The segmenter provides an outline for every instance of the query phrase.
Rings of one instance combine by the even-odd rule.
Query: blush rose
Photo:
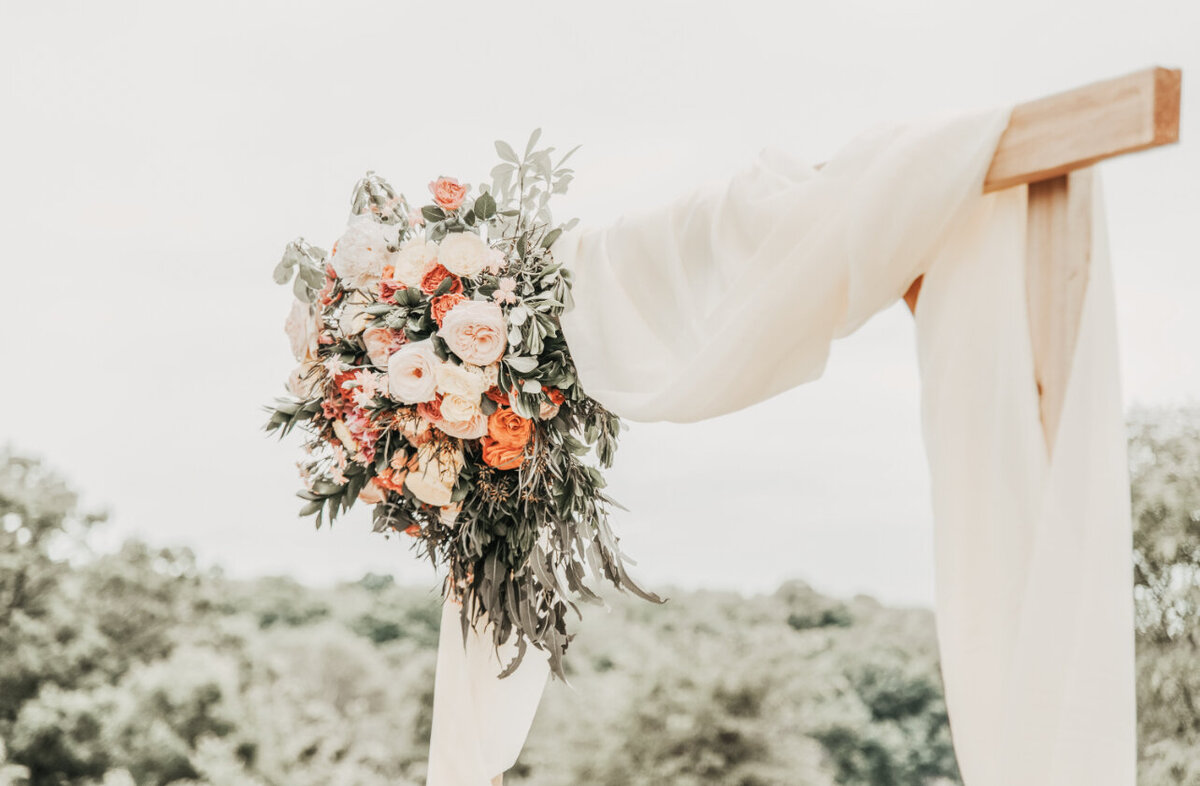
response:
[[[485,301],[465,301],[456,305],[444,315],[439,333],[451,350],[464,362],[480,366],[486,366],[499,360],[504,353],[507,343],[505,320],[500,305]]]

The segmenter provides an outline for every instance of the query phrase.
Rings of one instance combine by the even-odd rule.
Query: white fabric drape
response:
[[[926,274],[916,317],[921,364],[924,426],[935,500],[938,634],[954,741],[966,786],[1133,786],[1135,757],[1130,528],[1123,428],[1115,358],[1114,315],[1107,255],[1100,216],[1081,330],[1053,459],[1047,456],[1038,413],[1024,291],[1025,190],[1020,188],[982,197],[981,183],[1009,113],[998,110],[882,129],[859,137],[819,171],[772,150],[727,183],[601,228],[581,228],[561,237],[554,251],[575,272],[575,306],[562,323],[586,391],[631,421],[697,421],[748,406],[821,375],[831,344],[895,302],[918,274]],[[458,726],[513,746],[494,762],[515,760],[544,681],[544,670],[526,693],[514,685],[486,698],[460,690],[445,700],[441,661],[434,730]],[[521,739],[479,720],[517,716]],[[480,685],[497,670],[480,664],[476,676],[454,678]],[[473,786],[480,781],[430,778],[433,786]],[[457,621],[452,619],[455,638],[442,642],[462,650]]]
[[[529,648],[521,665],[514,673],[502,680],[498,677],[517,650],[509,644],[501,648],[498,656],[490,634],[469,629],[464,647],[459,605],[447,601],[443,607],[439,638],[427,786],[490,786],[494,778],[509,769],[515,762],[525,741],[549,673],[548,661],[536,650]]]

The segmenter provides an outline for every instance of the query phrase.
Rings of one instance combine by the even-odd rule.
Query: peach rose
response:
[[[384,328],[369,328],[362,333],[362,340],[369,358],[374,365],[380,367],[387,367],[390,356],[407,342],[405,332]]]
[[[374,478],[367,483],[359,493],[358,499],[367,504],[377,504],[385,501],[387,494],[386,490],[377,485]]]
[[[295,359],[301,362],[313,361],[317,358],[318,340],[320,328],[320,316],[311,305],[294,299],[292,306],[285,323],[285,328]]]
[[[480,366],[486,366],[499,360],[507,347],[506,325],[503,313],[498,304],[485,301],[465,301],[456,305],[444,315],[439,335],[444,339],[451,350],[464,362]]]
[[[442,176],[429,184],[429,189],[436,203],[445,210],[452,211],[457,210],[462,204],[468,191],[467,186],[459,183],[457,179]]]
[[[464,295],[451,292],[447,294],[436,297],[431,300],[430,311],[432,316],[439,328],[441,328],[445,314],[456,305],[467,300]]]

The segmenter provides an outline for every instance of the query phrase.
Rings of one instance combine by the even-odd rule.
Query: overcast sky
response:
[[[319,533],[295,516],[297,439],[279,444],[261,434],[261,405],[279,393],[292,362],[282,327],[291,295],[270,278],[285,243],[299,234],[326,248],[340,233],[354,180],[372,168],[418,200],[439,173],[476,183],[494,164],[493,138],[521,141],[535,125],[560,149],[581,143],[572,191],[555,212],[599,223],[731,172],[771,143],[818,162],[870,124],[939,111],[1019,101],[1158,63],[1184,68],[1183,145],[1104,164],[1128,402],[1173,403],[1200,399],[1200,186],[1200,147],[1189,138],[1200,113],[1200,2],[1096,2],[917,0],[811,2],[246,2],[0,2],[3,122],[0,126],[0,235],[4,257],[0,304],[0,442],[45,458],[71,478],[91,505],[112,511],[107,544],[134,533],[161,544],[186,544],[235,575],[287,572],[312,582],[355,577],[370,569],[433,585],[432,574],[399,542],[371,534],[364,510]],[[836,347],[825,379],[745,411],[700,425],[634,425],[622,441],[611,489],[629,508],[616,522],[647,583],[765,590],[792,576],[839,594],[866,591],[893,602],[928,603],[932,595],[931,527],[912,330],[907,312],[896,306]]]

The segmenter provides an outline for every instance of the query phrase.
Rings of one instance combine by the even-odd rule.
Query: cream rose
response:
[[[418,445],[427,440],[427,436],[431,427],[430,422],[409,410],[405,415],[396,417],[394,421],[403,436],[413,445]],[[393,461],[400,457],[402,453],[397,453]],[[398,469],[404,466],[402,461]]]
[[[455,395],[445,395],[442,399],[440,409],[443,419],[447,421],[469,421],[481,412],[480,405],[480,400],[477,396],[469,398]]]
[[[320,364],[305,362],[294,369],[288,376],[287,387],[290,393],[298,398],[311,399],[317,391],[317,384],[321,377],[316,370]]]
[[[463,452],[458,448],[448,448],[435,442],[428,442],[417,449],[417,469],[408,472],[404,482],[409,491],[421,501],[439,507],[450,504],[453,488],[464,462]]]
[[[466,301],[456,305],[444,317],[439,334],[455,354],[466,363],[482,366],[486,366],[499,360],[503,354],[507,343],[505,320],[500,305],[485,301]]]
[[[473,417],[467,420],[458,421],[442,419],[435,423],[436,427],[448,435],[462,439],[479,439],[488,433],[488,417],[478,410]]]
[[[312,306],[295,299],[285,322],[285,331],[289,339],[292,351],[297,361],[304,362],[316,359],[318,344],[318,317]]]
[[[397,242],[397,227],[380,223],[368,215],[357,215],[352,217],[345,232],[337,242],[336,249],[330,260],[333,269],[346,286],[357,289],[367,289],[380,279],[385,265],[390,264],[394,254],[387,248]]]
[[[388,386],[391,397],[403,403],[414,404],[432,400],[436,393],[436,370],[440,362],[436,356],[429,340],[406,344],[388,358]]]
[[[345,306],[339,318],[338,328],[344,336],[351,337],[361,333],[373,319],[366,313],[365,306],[357,304],[350,304]]]
[[[436,370],[437,387],[439,392],[447,396],[456,396],[464,398],[478,398],[494,384],[494,380],[489,379],[489,374],[481,367],[466,365],[459,365],[452,363],[442,363]]]
[[[392,263],[394,267],[393,279],[407,287],[418,287],[425,272],[438,262],[439,254],[439,246],[435,243],[426,241],[418,236],[406,242],[395,256]]]
[[[489,248],[479,236],[469,232],[449,234],[442,242],[439,249],[438,261],[452,273],[462,277],[472,277],[478,275],[489,261]]]
[[[461,512],[462,508],[462,502],[451,505],[443,506],[440,511],[439,515],[439,519],[442,524],[447,527],[452,527],[457,523],[457,519]]]

